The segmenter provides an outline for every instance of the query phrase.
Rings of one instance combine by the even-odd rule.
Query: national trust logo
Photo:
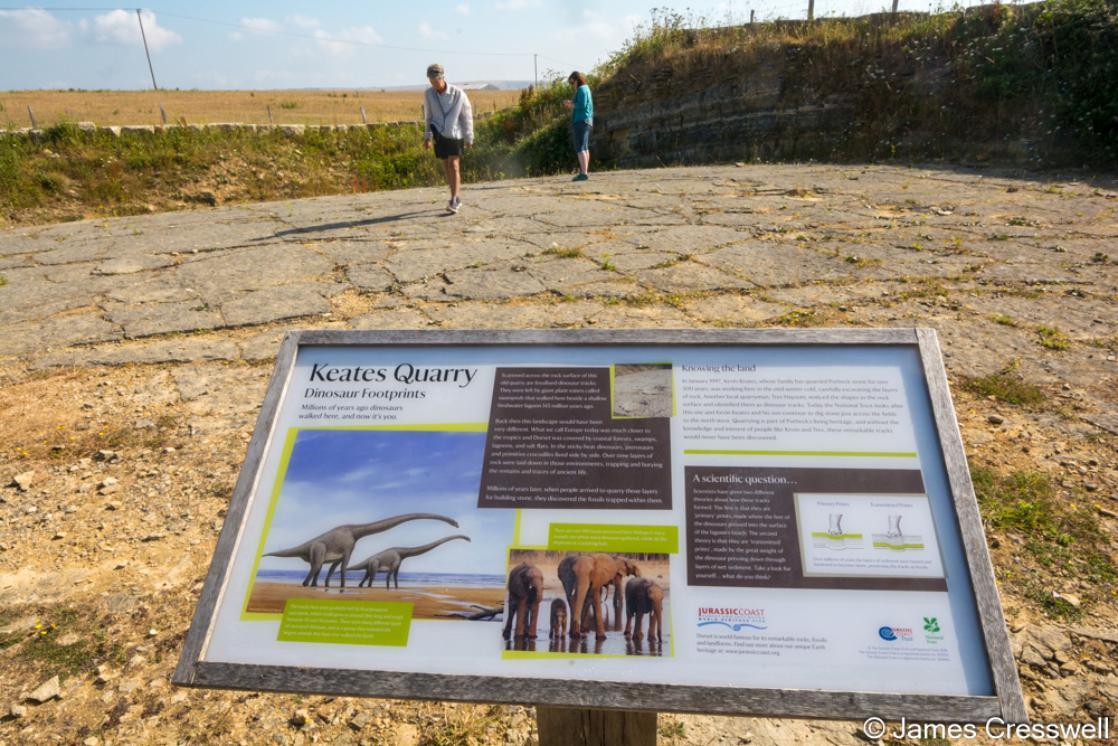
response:
[[[925,642],[929,644],[938,644],[944,641],[945,636],[942,632],[942,629],[937,617],[931,617],[925,616],[923,619],[923,626]]]

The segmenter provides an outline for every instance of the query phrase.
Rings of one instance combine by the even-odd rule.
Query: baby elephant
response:
[[[662,642],[662,624],[664,591],[660,585],[651,579],[637,577],[629,580],[625,587],[625,595],[627,618],[624,636],[636,640],[641,640],[644,614],[649,614],[648,640]],[[636,619],[635,632],[632,628],[634,615]]]
[[[533,564],[522,562],[511,570],[508,577],[508,610],[502,637],[508,641],[514,632],[517,640],[527,639],[532,640],[536,639],[539,608],[542,601],[544,580],[542,572]]]
[[[556,597],[551,603],[550,612],[550,639],[565,638],[567,630],[567,607],[565,601]]]

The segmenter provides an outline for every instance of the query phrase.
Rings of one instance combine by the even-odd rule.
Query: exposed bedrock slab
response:
[[[172,271],[180,285],[197,290],[209,303],[221,303],[235,291],[254,290],[276,285],[312,280],[333,271],[335,265],[330,259],[305,247],[280,244],[218,253],[205,259],[181,265]]]
[[[402,290],[407,297],[428,300],[473,299],[484,300],[494,300],[536,295],[545,291],[546,287],[528,272],[522,264],[511,268],[487,269],[468,268],[444,273],[434,280],[406,285]]]
[[[251,292],[222,304],[221,313],[227,326],[245,326],[292,318],[324,314],[331,310],[330,296],[340,291],[342,287],[322,284],[299,284],[265,288]]]
[[[835,280],[853,276],[855,272],[853,266],[837,258],[819,254],[805,245],[772,241],[758,241],[754,240],[733,245],[702,256],[702,263],[742,278],[756,285],[774,287],[793,285],[821,280]]]
[[[444,188],[369,193],[0,230],[0,358],[21,357],[32,366],[271,359],[286,328],[729,327],[798,323],[805,318],[861,326],[930,326],[937,328],[952,374],[984,375],[1016,361],[1022,376],[1044,385],[1069,384],[1084,415],[1115,410],[1115,339],[1118,334],[1118,229],[1112,193],[1101,177],[1081,182],[950,168],[904,168],[870,165],[753,165],[596,173],[585,185],[550,177],[465,185],[462,213],[447,216]],[[1066,335],[1067,349],[1045,349],[1042,326]],[[816,309],[816,316],[786,313]]]
[[[191,300],[165,303],[148,303],[136,305],[107,304],[105,310],[106,315],[113,323],[123,327],[126,336],[133,339],[175,332],[186,332],[216,328],[224,325],[222,317],[218,309],[211,307],[201,300]]]

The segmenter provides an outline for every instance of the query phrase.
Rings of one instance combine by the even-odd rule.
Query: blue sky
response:
[[[412,521],[360,540],[351,561],[355,562],[392,546],[417,546],[458,533],[469,535],[471,542],[453,541],[428,554],[408,559],[404,572],[424,571],[504,574],[507,548],[512,540],[514,513],[510,510],[483,510],[476,508],[485,440],[485,433],[444,433],[353,431],[301,431],[294,447],[264,551],[290,548],[341,524],[370,522],[410,512],[433,512],[457,519],[460,528],[435,520]],[[262,569],[306,569],[306,564],[295,558],[263,558]]]
[[[433,60],[445,64],[450,81],[533,79],[533,53],[538,54],[539,73],[567,74],[571,69],[590,69],[623,46],[637,25],[649,22],[651,8],[668,8],[718,24],[743,22],[753,7],[760,18],[803,16],[807,0],[700,0],[683,3],[629,0],[430,0],[420,3],[388,2],[293,2],[289,0],[231,2],[199,1],[154,3],[142,16],[160,87],[216,89],[327,87],[369,87],[423,84],[426,65]],[[39,88],[92,88],[133,89],[151,86],[135,10],[115,9],[111,2],[44,2],[30,6],[0,1],[0,90]],[[816,0],[816,14],[872,12],[885,7],[890,0]],[[928,10],[928,0],[901,0],[901,9]],[[79,13],[60,9],[96,7]]]

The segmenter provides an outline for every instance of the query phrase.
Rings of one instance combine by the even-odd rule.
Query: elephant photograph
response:
[[[504,650],[565,655],[671,655],[669,594],[670,588],[669,554],[578,552],[512,548],[509,553],[503,634]]]

